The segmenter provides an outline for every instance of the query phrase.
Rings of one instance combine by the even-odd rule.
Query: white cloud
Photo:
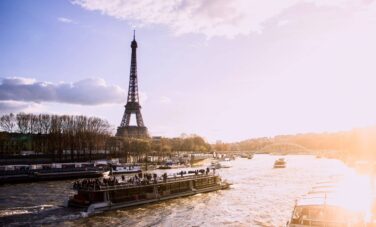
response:
[[[11,78],[3,78],[0,84],[0,100],[7,101],[41,102],[54,102],[75,104],[88,105],[94,105],[112,103],[124,103],[126,100],[126,94],[125,90],[116,85],[108,85],[103,79],[93,78],[85,79],[71,83],[62,82],[58,83],[43,82],[39,82],[34,79],[17,77]]]
[[[40,105],[40,104],[30,102],[16,101],[0,101],[0,114],[2,114],[14,112],[22,112],[20,111],[29,112],[34,112],[38,110]]]
[[[186,0],[166,0],[162,1],[146,0],[120,0],[116,1],[98,0],[74,0],[73,3],[79,5],[85,9],[99,11],[104,14],[114,17],[121,20],[125,20],[139,26],[144,25],[161,25],[168,26],[175,34],[198,33],[204,34],[208,37],[218,36],[233,37],[237,35],[247,35],[253,32],[261,32],[266,21],[277,17],[287,10],[299,4],[311,4],[316,7],[335,7],[355,9],[359,6],[366,4],[365,1],[357,0],[286,0],[282,1],[268,0],[204,0],[200,1]]]
[[[59,17],[56,19],[60,22],[65,23],[69,23],[67,24],[71,23],[75,23],[73,20],[65,17]]]

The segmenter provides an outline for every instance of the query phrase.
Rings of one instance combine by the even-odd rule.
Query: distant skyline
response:
[[[277,2],[269,0],[207,0],[199,1],[177,0],[154,1],[144,0],[120,0],[116,1],[96,0],[22,0],[2,0],[0,6],[0,113],[22,112],[68,114],[80,114],[107,119],[116,128],[120,124],[126,100],[130,67],[131,42],[135,28],[138,45],[138,75],[143,118],[152,136],[179,136],[183,133],[200,135],[212,142],[219,140],[227,142],[244,140],[249,138],[310,132],[336,131],[376,125],[376,107],[373,100],[376,95],[376,2],[372,0],[290,0]]]

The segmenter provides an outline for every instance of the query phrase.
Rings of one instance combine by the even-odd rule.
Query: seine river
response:
[[[289,219],[296,199],[308,192],[315,183],[329,178],[336,175],[341,175],[351,170],[340,161],[332,159],[318,159],[313,156],[284,156],[287,162],[287,169],[273,169],[273,163],[280,156],[264,155],[256,155],[251,160],[240,158],[222,164],[233,166],[229,168],[216,170],[222,177],[232,183],[231,189],[171,200],[159,203],[107,212],[91,216],[84,212],[63,208],[64,201],[75,192],[71,189],[72,181],[45,182],[0,186],[0,225],[14,226],[23,225],[37,226],[41,225],[60,226],[195,226],[284,226]],[[180,170],[169,170],[169,172],[176,172]]]

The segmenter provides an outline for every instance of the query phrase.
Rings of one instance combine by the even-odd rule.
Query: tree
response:
[[[11,114],[1,116],[0,121],[0,127],[3,131],[11,133],[14,131],[16,124],[16,119],[13,113],[9,113]]]

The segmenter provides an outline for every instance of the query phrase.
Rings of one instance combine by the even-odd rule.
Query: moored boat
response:
[[[68,179],[89,178],[96,178],[102,176],[105,171],[105,168],[96,166],[90,163],[52,163],[50,164],[45,164],[23,165],[10,165],[4,166],[0,170],[0,184],[11,183],[22,183],[39,181],[62,180]]]
[[[213,169],[229,168],[232,167],[227,165],[223,165],[219,162],[216,162],[214,160],[208,168]]]
[[[126,165],[118,164],[110,167],[111,169],[112,174],[123,174],[138,173],[142,172],[141,167],[142,166],[136,165]]]
[[[87,180],[75,182],[74,187],[77,191],[76,195],[68,200],[68,206],[85,208],[89,213],[139,205],[175,198],[194,195],[200,193],[209,192],[228,188],[229,184],[221,180],[220,176],[216,175],[207,171],[197,171],[196,174],[190,174],[186,175],[169,177],[165,173],[161,178],[154,174],[143,174],[127,179],[118,180],[117,178],[113,178],[108,181],[103,179]]]

